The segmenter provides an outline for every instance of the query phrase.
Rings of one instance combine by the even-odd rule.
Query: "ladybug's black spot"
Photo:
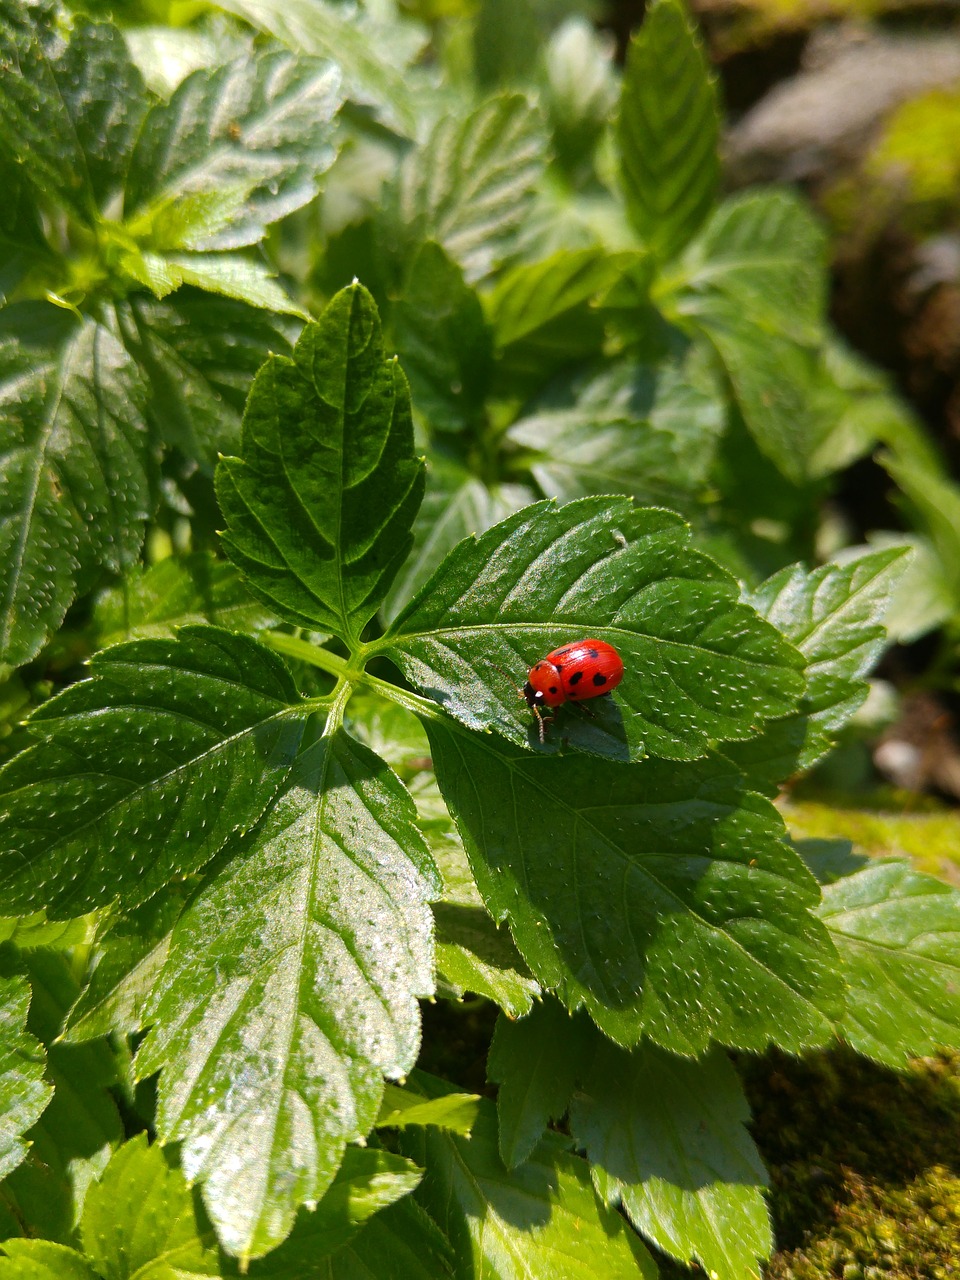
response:
[[[608,677],[601,673],[596,673],[593,677],[592,682],[594,686],[601,687],[607,683]]]
[[[596,659],[600,656],[597,650],[591,648],[588,652],[590,659]]]
[[[559,691],[558,690],[556,686],[552,686],[548,689],[551,695],[555,694]]]
[[[567,684],[574,686],[578,684],[582,678],[584,673],[582,670],[577,670],[568,677]]]

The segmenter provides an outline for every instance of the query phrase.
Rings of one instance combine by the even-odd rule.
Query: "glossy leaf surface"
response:
[[[50,1101],[52,1089],[44,1079],[45,1055],[41,1044],[27,1032],[25,1026],[31,994],[28,983],[21,977],[0,977],[0,1026],[2,1030],[2,1047],[0,1051],[0,1177],[6,1178],[28,1153],[24,1135],[36,1122]]]

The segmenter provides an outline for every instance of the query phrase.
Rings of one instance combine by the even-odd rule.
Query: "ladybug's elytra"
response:
[[[619,685],[625,669],[618,652],[606,641],[589,638],[562,646],[552,651],[530,669],[522,694],[537,717],[540,741],[544,742],[544,724],[553,717],[543,715],[543,708],[554,708],[568,701],[580,702],[607,694]]]

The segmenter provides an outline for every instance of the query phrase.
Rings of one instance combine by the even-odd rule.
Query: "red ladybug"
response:
[[[624,665],[617,651],[606,641],[589,638],[555,649],[531,668],[521,693],[537,717],[540,741],[544,742],[544,724],[554,717],[543,715],[543,708],[554,708],[568,701],[580,702],[607,694],[619,685],[623,675]]]

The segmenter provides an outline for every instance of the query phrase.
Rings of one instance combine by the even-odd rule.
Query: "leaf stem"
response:
[[[348,661],[313,643],[285,633],[274,631],[259,632],[259,639],[275,651],[317,667],[341,679],[355,682],[363,677],[362,669],[352,668]]]

